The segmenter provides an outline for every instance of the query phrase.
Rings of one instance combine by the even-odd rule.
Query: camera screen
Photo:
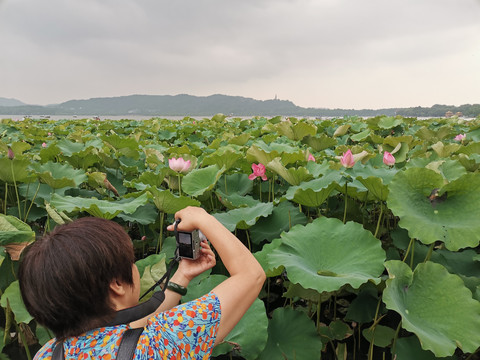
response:
[[[179,255],[183,257],[192,258],[193,258],[192,240],[192,236],[190,233],[186,233],[178,232],[179,250]]]

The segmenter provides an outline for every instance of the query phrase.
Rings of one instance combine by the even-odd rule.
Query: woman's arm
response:
[[[217,336],[216,344],[220,343],[239,321],[257,297],[266,278],[263,269],[248,249],[227,229],[216,219],[201,208],[195,207],[188,207],[175,213],[175,218],[183,220],[178,224],[178,229],[184,231],[192,231],[198,228],[204,233],[218,253],[231,276],[212,290],[220,300],[221,310],[221,318]],[[173,224],[166,229],[173,230]]]

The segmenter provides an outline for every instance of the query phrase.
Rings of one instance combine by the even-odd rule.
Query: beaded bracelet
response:
[[[186,295],[187,291],[187,288],[176,283],[169,281],[167,286],[167,290],[168,289],[181,295],[182,296]]]

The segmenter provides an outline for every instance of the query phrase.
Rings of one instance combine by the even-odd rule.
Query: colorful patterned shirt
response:
[[[209,359],[211,354],[216,337],[221,313],[219,300],[214,293],[210,293],[200,298],[178,306],[165,312],[159,313],[150,318],[139,339],[135,353],[134,360],[143,360],[164,359],[168,360],[179,359],[187,359],[204,360]],[[123,333],[128,329],[128,325],[120,325],[118,326],[106,327],[92,330],[77,337],[72,337],[65,340],[64,344],[66,360],[92,359],[101,360],[111,360],[115,359]],[[50,360],[54,349],[55,339],[52,339],[44,345],[33,360]]]

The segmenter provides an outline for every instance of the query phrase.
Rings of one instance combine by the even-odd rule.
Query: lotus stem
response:
[[[225,191],[226,195],[228,195],[227,180],[225,175],[224,177]]]
[[[344,212],[343,221],[344,225],[346,222],[347,206],[347,201],[348,195],[347,197],[348,192],[347,191],[348,189],[347,184],[348,184],[346,181],[345,186],[345,190],[344,207]]]
[[[29,192],[30,183],[28,183],[27,186],[26,194],[25,196],[23,209],[23,213],[26,214],[27,206],[27,200]],[[25,220],[23,221],[26,221],[26,217]]]
[[[164,214],[161,210],[159,214],[160,220],[160,227],[159,236],[157,241],[157,245],[156,252],[157,254],[161,251],[163,243],[163,228],[164,218]]]
[[[5,183],[5,192],[4,209],[4,213],[6,216],[7,212],[7,201],[8,189],[8,185],[9,184]]]
[[[179,196],[182,196],[181,189],[181,178],[179,173],[178,175],[178,184],[179,192]]]
[[[13,166],[13,161],[10,162],[11,166],[12,176],[14,184],[17,201],[18,213],[18,218],[21,219],[21,213],[20,202],[19,197],[18,190],[15,178]]]
[[[15,324],[17,332],[20,336],[25,350],[26,354],[28,360],[32,360],[32,359],[27,342],[23,331],[20,326],[16,323]]]
[[[251,243],[248,229],[244,230],[246,231],[246,235],[247,239],[248,247],[250,251],[251,252],[252,252]]]
[[[380,212],[379,217],[377,223],[376,230],[374,235],[377,239],[377,237],[379,230],[380,224],[382,219],[383,211],[383,203],[384,202],[380,201]]]
[[[262,200],[262,194],[261,183],[260,181],[259,188],[259,199],[261,203]]]
[[[394,353],[396,345],[396,341],[398,337],[399,332],[401,327],[402,321],[400,321],[397,327],[393,340],[392,347],[392,351],[391,349],[392,354]]]
[[[317,309],[317,320],[316,318],[317,332],[318,332],[320,328],[320,319],[321,303],[321,296],[320,294],[318,298]]]
[[[373,350],[375,334],[375,330],[377,323],[377,319],[380,307],[381,302],[381,298],[380,298],[377,304],[377,306],[374,321],[371,327],[372,329],[372,338],[370,342],[368,355],[368,359],[371,360],[373,359]]]
[[[30,211],[33,205],[34,201],[35,200],[37,195],[39,191],[40,185],[41,185],[39,181],[38,187],[37,185],[37,189],[31,201],[31,203],[25,215],[24,221],[26,222]]]
[[[409,253],[413,243],[414,239],[412,237],[407,248],[406,252],[402,261],[403,262],[405,262],[407,257],[408,257]]]
[[[425,258],[424,263],[430,260],[431,256],[433,252],[434,244],[436,243],[432,243],[429,248],[428,252]]]

